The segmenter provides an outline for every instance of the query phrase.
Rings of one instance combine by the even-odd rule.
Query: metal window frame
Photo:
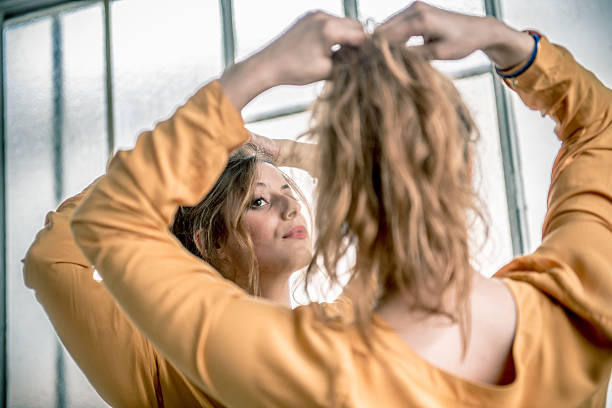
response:
[[[5,146],[6,140],[5,117],[6,119],[4,82],[5,74],[4,35],[6,27],[39,17],[57,14],[70,9],[86,7],[95,3],[103,3],[104,9],[106,88],[106,110],[108,151],[109,157],[114,153],[115,143],[115,126],[113,100],[113,78],[111,24],[111,0],[80,1],[76,0],[7,0],[0,4],[0,25],[2,29],[0,45],[0,125],[2,138],[0,146],[0,260],[2,269],[0,277],[0,385],[2,392],[0,399],[0,408],[7,405],[7,386],[8,382],[6,337],[7,331],[6,298],[6,216],[5,212],[6,192]],[[512,243],[514,256],[524,252],[529,248],[525,200],[518,145],[518,139],[514,122],[514,114],[509,93],[494,73],[489,64],[450,74],[453,79],[463,79],[485,74],[492,74],[493,80],[504,175]],[[226,68],[235,62],[236,49],[235,26],[232,0],[219,0],[221,15],[223,63]],[[308,109],[308,105],[292,105],[262,113],[246,119],[247,123],[264,121],[304,112]],[[344,13],[347,17],[359,19],[359,0],[342,0]],[[499,0],[483,0],[486,14],[501,19],[501,9]],[[65,406],[65,395],[58,396],[58,406]],[[61,130],[61,118],[60,125],[54,125],[54,133]],[[61,186],[56,186],[56,197],[61,194]],[[57,152],[61,154],[61,143],[59,143]],[[56,178],[62,172],[56,168]],[[61,139],[56,136],[56,141]]]
[[[64,193],[63,147],[64,107],[64,93],[63,89],[64,81],[64,76],[63,49],[62,45],[63,37],[62,24],[59,13],[51,15],[52,23],[51,29],[52,45],[52,81],[53,103],[52,131],[53,145],[54,181],[54,188],[56,205],[58,205]],[[56,408],[64,408],[66,405],[66,383],[65,379],[66,363],[66,359],[60,341],[56,339],[56,350],[55,369],[56,373],[55,392],[55,404]]]
[[[508,90],[497,75],[492,72],[500,142],[505,183],[506,198],[510,230],[512,242],[513,254],[515,256],[525,253],[530,249],[526,202],[520,157],[519,145],[511,96]],[[502,19],[502,8],[499,0],[484,0],[485,14],[498,19]]]
[[[114,108],[113,71],[112,48],[112,25],[110,0],[103,0],[103,15],[105,58],[105,77],[106,87],[105,91],[107,136],[107,150],[109,159],[113,156],[115,149],[115,127]]]
[[[354,19],[359,20],[359,11],[358,0],[343,0],[343,7],[344,13],[346,17]]]
[[[5,54],[4,47],[5,41],[4,28],[5,14],[4,10],[0,10],[0,130],[1,134],[0,147],[0,269],[0,367],[0,407],[4,408],[8,406],[7,395],[8,378],[7,361],[8,356],[7,351],[7,336],[6,271],[6,205],[5,182],[6,177],[5,160],[5,147],[6,141],[5,120],[6,116],[5,105],[5,91],[4,87],[5,71]]]
[[[236,51],[235,30],[235,26],[233,8],[233,0],[219,0],[221,16],[222,42],[223,62],[224,69],[235,63]]]
[[[48,17],[68,10],[86,7],[99,2],[103,0],[12,0],[7,0],[0,3],[0,10],[4,13],[4,17],[3,27],[8,27],[28,21],[32,21],[39,18]]]

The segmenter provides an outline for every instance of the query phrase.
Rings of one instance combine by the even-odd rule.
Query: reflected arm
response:
[[[74,211],[92,187],[63,202],[58,209],[47,214],[44,228],[39,233],[24,259],[24,277],[26,285],[35,290],[37,299],[41,303],[61,340],[73,358],[103,399],[112,406],[124,407],[174,405],[179,406],[200,406],[205,396],[191,384],[157,353],[150,343],[129,320],[101,282],[97,282],[93,277],[94,270],[75,243],[70,228],[70,220]]]

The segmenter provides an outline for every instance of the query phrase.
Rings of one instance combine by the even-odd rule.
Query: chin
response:
[[[304,248],[305,249],[300,248],[295,250],[291,252],[291,257],[286,259],[283,266],[278,268],[279,271],[284,271],[284,273],[293,273],[300,270],[306,268],[309,264],[312,258],[312,252],[309,247],[308,249]]]
[[[296,262],[296,266],[294,270],[295,271],[302,269],[308,266],[312,259],[312,250],[309,248],[305,248],[302,250],[296,251],[295,256]]]

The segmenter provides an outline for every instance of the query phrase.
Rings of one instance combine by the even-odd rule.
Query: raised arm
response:
[[[24,277],[26,285],[35,290],[36,296],[48,315],[60,339],[93,386],[106,402],[115,407],[192,406],[203,406],[206,396],[172,367],[151,345],[129,320],[100,281],[93,280],[93,269],[74,241],[70,227],[70,220],[75,210],[91,187],[67,200],[56,210],[47,215],[44,228],[40,231],[27,253],[24,262]]]
[[[310,406],[327,404],[337,379],[332,357],[335,350],[320,330],[300,330],[314,324],[308,308],[292,311],[285,307],[250,297],[236,285],[222,278],[212,267],[185,251],[168,231],[168,226],[178,206],[196,204],[212,186],[223,168],[230,152],[249,139],[238,112],[249,100],[270,86],[283,83],[306,83],[324,78],[331,68],[331,46],[335,43],[359,43],[365,36],[358,22],[316,13],[301,19],[285,34],[256,56],[234,66],[219,81],[210,83],[198,92],[167,121],[159,123],[153,131],[143,133],[132,151],[118,153],[109,167],[106,179],[100,182],[76,212],[71,225],[78,244],[103,277],[106,286],[134,322],[169,360],[192,380],[221,402],[231,406]],[[275,71],[268,69],[273,60]],[[298,59],[288,60],[287,53]],[[302,67],[302,75],[294,75]],[[265,78],[273,72],[272,80]]]
[[[536,59],[531,67],[521,75],[507,82],[528,106],[550,116],[556,123],[555,132],[563,144],[554,163],[548,199],[548,208],[542,231],[542,244],[533,255],[519,258],[505,267],[499,275],[529,282],[560,303],[595,329],[596,337],[605,337],[608,346],[612,345],[612,111],[612,91],[604,86],[592,73],[580,66],[564,48],[549,43],[546,38],[542,38]]]

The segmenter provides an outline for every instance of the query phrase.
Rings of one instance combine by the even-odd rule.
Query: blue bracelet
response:
[[[529,31],[528,33],[534,38],[535,44],[531,55],[528,61],[518,71],[508,74],[502,73],[496,66],[495,69],[496,73],[505,79],[512,78],[519,76],[531,66],[537,54],[538,46],[540,39],[540,35],[535,32]]]

